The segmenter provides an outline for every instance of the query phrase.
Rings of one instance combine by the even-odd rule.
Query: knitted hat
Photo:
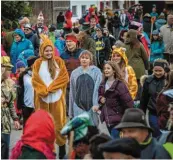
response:
[[[23,68],[27,67],[26,66],[24,62],[20,60],[18,60],[16,64],[16,69]]]
[[[152,33],[152,35],[159,35],[159,31],[158,30],[154,30]]]
[[[37,19],[40,20],[44,20],[44,17],[42,12],[42,10],[39,14]]]
[[[139,144],[135,139],[129,138],[120,138],[122,139],[117,139],[109,141],[103,144],[99,145],[99,149],[103,152],[117,153],[121,153],[126,155],[130,155],[135,158],[139,159],[140,158],[141,148]]]
[[[44,53],[44,49],[48,46],[52,47],[52,48],[54,52],[54,46],[52,42],[48,37],[47,35],[41,34],[40,37],[41,38],[40,43],[39,54],[40,52],[40,57],[43,57]],[[53,55],[54,57],[54,54]]]
[[[112,52],[112,56],[114,54],[118,54],[122,57],[125,62],[126,66],[128,65],[128,60],[125,52],[126,50],[126,49],[121,47],[117,48],[119,47],[114,47]]]
[[[78,42],[76,41],[78,41],[76,36],[74,35],[76,34],[68,34],[65,36],[65,40],[70,40],[76,43]]]
[[[1,66],[6,67],[12,68],[13,66],[10,62],[10,58],[7,56],[1,56]]]
[[[84,113],[80,115],[75,117],[66,124],[61,131],[62,136],[63,135],[67,135],[70,131],[74,131],[74,142],[79,140],[86,136],[88,131],[88,126],[91,126],[90,118],[88,114],[89,113]]]
[[[140,109],[136,108],[128,108],[130,109],[126,109],[124,114],[122,118],[120,123],[115,127],[116,129],[120,130],[124,128],[145,128],[151,131],[153,131],[151,127],[148,124],[145,117],[145,113]]]

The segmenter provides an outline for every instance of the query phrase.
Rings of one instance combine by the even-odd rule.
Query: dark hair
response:
[[[96,19],[94,15],[92,15],[89,17],[89,23],[91,20],[92,19],[94,18],[96,21]]]
[[[151,43],[155,41],[158,41],[160,42],[160,46],[162,42],[163,44],[163,40],[161,36],[160,37],[158,33],[157,37],[158,35],[158,39],[156,40],[154,40],[153,35],[151,37]]]
[[[119,40],[123,42],[125,41],[121,38],[123,36],[125,32],[128,32],[128,30],[121,30],[120,34],[119,35]]]
[[[168,78],[167,83],[161,93],[163,93],[165,91],[169,89],[173,89],[173,70],[171,70],[168,74]]]
[[[77,27],[73,28],[73,32],[76,34],[80,33],[79,32],[79,28],[75,28]]]
[[[101,151],[100,151],[98,146],[101,144],[102,144],[109,141],[110,139],[111,141],[111,137],[103,133],[99,134],[98,134],[92,137],[90,140],[89,151],[90,149],[91,157],[94,159],[104,159],[104,157]]]

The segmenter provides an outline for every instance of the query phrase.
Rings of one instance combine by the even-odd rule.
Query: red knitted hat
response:
[[[72,12],[69,10],[67,10],[65,14],[65,16],[67,19],[71,19],[72,17]]]

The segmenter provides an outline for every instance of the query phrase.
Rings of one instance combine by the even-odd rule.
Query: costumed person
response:
[[[167,109],[171,108],[171,102],[173,106],[173,71],[170,71],[168,75],[168,81],[166,85],[161,92],[158,97],[156,103],[156,109],[158,117],[159,128],[162,130],[171,130],[171,127],[173,130],[173,122],[172,125],[169,124],[171,124],[169,119],[170,115],[169,110]]]
[[[129,91],[133,100],[135,99],[137,93],[138,87],[135,73],[133,69],[129,64],[128,66],[128,60],[125,53],[126,49],[125,48],[121,48],[120,46],[120,48],[114,47],[112,52],[111,61],[115,62],[119,65],[122,77],[123,77],[126,82],[128,86]]]
[[[32,44],[30,40],[26,39],[25,36],[24,32],[20,29],[16,29],[13,34],[13,43],[11,47],[10,56],[12,63],[13,67],[12,69],[12,73],[15,73],[16,71],[16,63],[18,59],[22,60],[25,64],[26,66],[27,64],[27,58],[29,58],[29,56],[33,56],[34,54],[34,49]]]
[[[23,127],[25,127],[25,124],[27,120],[34,111],[34,91],[31,81],[32,83],[32,66],[37,58],[38,57],[32,56],[27,60],[28,66],[25,71],[20,74],[18,82],[17,93],[17,107],[18,109],[22,109],[23,123]]]
[[[66,124],[61,131],[62,136],[63,135],[67,135],[69,139],[69,146],[68,157],[65,158],[70,159],[84,159],[85,155],[87,155],[89,152],[89,146],[90,140],[91,138],[99,133],[99,129],[98,131],[97,127],[93,126],[90,120],[89,114],[87,114],[86,112],[82,114],[75,117]]]
[[[79,46],[77,38],[75,34],[71,33],[72,34],[67,34],[65,37],[66,46],[65,50],[61,55],[61,57],[65,62],[69,76],[69,77],[71,76],[71,72],[76,69],[76,68],[80,66],[80,62],[79,59],[80,53],[84,50],[80,48],[79,47]],[[69,95],[70,85],[67,86],[66,95],[66,99],[67,109],[68,111],[69,103]]]
[[[54,143],[56,138],[55,132],[55,128],[54,121],[51,115],[47,112],[43,110],[38,110],[32,114],[26,123],[26,125],[24,129],[23,134],[21,138],[16,144],[12,150],[11,154],[10,159],[56,159],[56,155],[53,151],[55,146],[54,147]]]
[[[153,16],[156,20],[158,17],[158,13],[155,11],[157,11],[156,6],[157,5],[153,4],[152,12],[150,14],[152,18]]]
[[[4,142],[6,145],[7,154],[6,155],[6,159],[8,159],[9,150],[10,144],[10,137],[12,128],[11,127],[11,117],[14,122],[15,129],[19,129],[20,127],[19,119],[18,118],[15,111],[14,105],[14,101],[16,97],[15,93],[14,82],[11,78],[10,80],[10,75],[12,67],[13,67],[10,62],[10,58],[6,56],[2,56],[4,57],[1,57],[1,138]]]
[[[109,132],[113,138],[118,138],[119,136],[119,132],[114,128],[120,121],[123,115],[125,110],[128,108],[132,108],[134,104],[128,89],[126,85],[126,83],[121,74],[120,70],[118,66],[115,62],[109,61],[107,61],[104,66],[104,78],[99,88],[99,101],[101,113],[100,117],[102,123],[105,122]]]
[[[89,22],[89,21],[91,17],[95,17],[96,21],[96,24],[98,24],[99,20],[95,12],[95,8],[91,7],[89,9],[89,13],[88,14],[85,18],[85,22]]]
[[[21,17],[19,20],[19,24],[21,29],[24,31],[24,28],[25,24],[31,23],[30,22],[30,20],[26,17]]]
[[[102,80],[102,74],[100,70],[100,69],[95,66],[91,65],[93,60],[93,58],[92,53],[86,50],[85,50],[83,51],[82,51],[79,57],[80,62],[81,66],[74,70],[71,75],[70,80],[70,85],[69,104],[69,117],[72,118],[77,116],[84,112],[86,112],[90,115],[91,121],[94,126],[98,126],[99,122],[97,112],[99,108],[98,99],[98,89],[100,84]]]
[[[66,11],[65,16],[65,23],[63,24],[63,28],[64,32],[63,35],[65,36],[67,34],[71,33],[72,29],[72,11],[71,13],[70,9]]]
[[[130,29],[127,34],[127,37],[125,41],[126,45],[123,47],[126,48],[126,55],[129,62],[129,65],[133,68],[136,75],[136,77],[138,84],[138,92],[136,98],[136,100],[139,100],[140,98],[141,89],[140,82],[140,77],[146,73],[147,71],[148,73],[148,68],[149,66],[147,53],[143,45],[137,38],[137,31],[132,29]]]
[[[42,12],[40,12],[37,19],[37,23],[34,27],[33,25],[33,31],[34,29],[37,34],[40,39],[40,34],[46,34],[47,36],[48,32],[48,28],[45,24],[44,26],[44,17]]]
[[[69,78],[67,70],[64,61],[60,58],[56,56],[54,56],[54,45],[53,45],[51,40],[45,35],[40,35],[42,40],[40,47],[39,54],[40,52],[40,58],[36,60],[33,66],[32,74],[32,84],[35,91],[34,94],[35,99],[34,103],[35,107],[35,110],[42,109],[46,110],[48,112],[53,116],[55,123],[56,129],[55,127],[56,133],[56,143],[59,147],[60,151],[59,152],[59,158],[61,159],[63,158],[65,154],[65,150],[66,138],[60,135],[60,131],[66,123],[66,101],[65,103],[66,88],[69,81]]]
[[[142,94],[140,101],[140,107],[148,116],[150,126],[152,127],[154,131],[153,133],[153,137],[159,137],[161,134],[160,129],[158,123],[158,117],[156,109],[156,99],[158,95],[162,90],[165,85],[165,74],[169,65],[167,61],[163,59],[157,59],[154,61],[153,68],[153,75],[147,77],[147,78],[144,83]]]

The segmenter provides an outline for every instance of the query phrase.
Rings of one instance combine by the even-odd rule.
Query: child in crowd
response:
[[[151,126],[154,130],[153,136],[156,137],[160,136],[161,133],[160,130],[158,123],[158,118],[156,108],[156,99],[158,95],[165,85],[165,70],[168,66],[168,62],[166,60],[160,59],[158,59],[154,61],[153,68],[153,75],[149,76],[148,77],[145,81],[144,83],[143,90],[140,103],[140,108],[146,113],[147,110],[147,116],[149,112],[149,122]]]
[[[132,108],[134,104],[129,91],[127,87],[126,83],[121,74],[120,70],[118,66],[115,62],[109,61],[104,65],[104,79],[99,88],[99,103],[101,107],[101,121],[104,122],[105,120],[108,130],[112,137],[116,138],[119,137],[119,132],[114,128],[120,121],[123,115],[125,110],[128,108]]]

